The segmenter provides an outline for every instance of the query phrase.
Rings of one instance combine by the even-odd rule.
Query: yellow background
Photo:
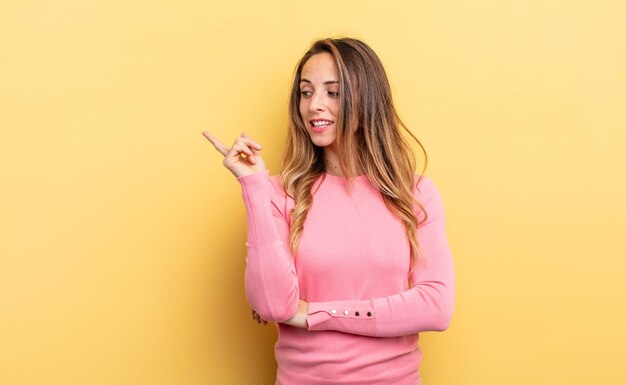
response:
[[[218,2],[196,1],[2,1],[0,17],[0,384],[151,384],[272,384],[275,367],[272,352],[275,329],[252,322],[243,291],[245,213],[238,183],[221,164],[221,158],[200,134],[207,128],[228,144],[244,130],[260,142],[271,172],[276,174],[285,138],[287,93],[294,65],[313,39],[342,35],[362,38],[377,51],[389,73],[400,115],[426,146],[431,160],[427,172],[443,194],[457,275],[457,304],[452,325],[446,333],[425,333],[422,337],[425,385],[625,384],[626,306],[626,2],[622,1],[310,1]]]

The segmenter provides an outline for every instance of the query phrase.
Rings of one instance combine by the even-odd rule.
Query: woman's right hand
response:
[[[207,131],[203,131],[203,134],[224,157],[223,165],[237,177],[249,175],[267,170],[264,161],[258,153],[263,147],[251,139],[245,132],[236,138],[232,147],[228,148],[219,140]]]

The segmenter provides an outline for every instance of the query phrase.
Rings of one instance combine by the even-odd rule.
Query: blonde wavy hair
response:
[[[373,50],[364,42],[350,38],[329,39],[315,41],[297,64],[290,94],[289,109],[289,127],[286,148],[282,158],[280,180],[287,194],[295,200],[295,206],[291,213],[290,247],[295,256],[307,213],[312,203],[312,185],[325,171],[323,149],[313,144],[299,111],[301,74],[304,64],[314,55],[326,52],[334,58],[339,78],[339,116],[336,123],[337,131],[336,141],[341,155],[339,161],[343,175],[352,175],[357,170],[364,172],[367,177],[380,191],[387,208],[402,221],[410,243],[411,261],[410,278],[421,255],[421,249],[416,236],[418,225],[426,220],[427,215],[421,204],[416,200],[412,190],[416,171],[416,157],[402,133],[401,128],[416,142],[424,155],[424,165],[420,178],[427,165],[427,154],[422,144],[401,121],[393,104],[389,82],[381,62]],[[415,206],[424,213],[422,221],[418,223]]]

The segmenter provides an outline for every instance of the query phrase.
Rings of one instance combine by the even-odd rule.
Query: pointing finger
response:
[[[224,144],[211,134],[207,131],[203,131],[202,133],[213,145],[222,155],[226,156],[229,152],[230,151]]]

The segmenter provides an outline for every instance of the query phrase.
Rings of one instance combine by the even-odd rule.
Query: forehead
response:
[[[329,53],[323,52],[312,56],[306,61],[302,69],[301,77],[313,81],[320,81],[322,82],[332,80],[338,80],[337,71],[334,58]]]

